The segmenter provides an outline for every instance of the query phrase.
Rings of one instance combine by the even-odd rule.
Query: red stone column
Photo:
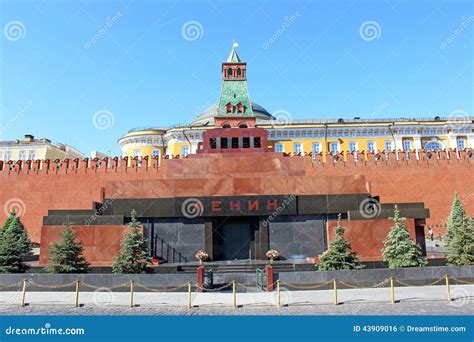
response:
[[[199,266],[197,269],[197,291],[199,292],[203,292],[203,288],[204,274],[204,266]]]
[[[265,268],[266,273],[267,277],[267,290],[268,292],[272,292],[274,289],[274,276],[273,267],[270,265],[266,265]]]

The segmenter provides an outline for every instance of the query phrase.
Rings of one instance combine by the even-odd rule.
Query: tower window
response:
[[[243,148],[250,148],[250,138],[248,137],[243,137]]]
[[[237,137],[232,137],[232,146],[230,147],[235,148],[239,148],[239,138]]]
[[[239,125],[239,128],[248,128],[247,124],[243,123]]]
[[[222,128],[231,128],[231,125],[227,123],[226,123],[222,125]]]
[[[232,68],[228,68],[227,71],[227,76],[230,77],[233,75],[233,71]]]
[[[222,137],[221,140],[221,148],[226,149],[228,148],[228,138],[226,137]]]
[[[261,138],[259,137],[254,137],[254,146],[252,147],[256,148],[260,148],[261,146]]]
[[[241,69],[239,68],[237,68],[237,76],[241,76]]]
[[[216,149],[217,144],[216,143],[216,138],[210,138],[210,148],[212,149]]]

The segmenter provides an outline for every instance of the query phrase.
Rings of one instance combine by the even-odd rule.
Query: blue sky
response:
[[[218,99],[221,84],[220,65],[229,54],[234,38],[239,44],[238,53],[248,64],[248,80],[251,99],[272,112],[285,109],[294,119],[317,118],[361,118],[447,116],[457,109],[473,114],[473,51],[474,1],[434,1],[396,0],[374,1],[147,1],[49,1],[1,0],[0,22],[2,27],[0,65],[0,141],[20,138],[26,133],[70,144],[87,153],[93,149],[119,155],[117,139],[129,129],[141,126],[166,126],[189,122],[206,107]],[[94,114],[100,111],[96,116],[105,120],[94,122]]]

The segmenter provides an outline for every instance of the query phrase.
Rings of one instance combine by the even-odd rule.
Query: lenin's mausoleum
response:
[[[269,249],[276,249],[284,259],[311,261],[327,248],[338,214],[342,215],[347,237],[362,261],[380,261],[383,240],[394,223],[389,219],[396,203],[406,220],[411,236],[425,251],[425,236],[430,226],[436,234],[443,234],[454,193],[458,193],[469,215],[474,215],[474,158],[472,152],[474,138],[472,118],[433,118],[429,120],[330,120],[326,122],[313,120],[280,122],[261,107],[251,102],[247,86],[247,66],[239,58],[234,47],[228,59],[222,66],[222,88],[219,101],[192,124],[168,129],[152,128],[131,131],[119,140],[123,155],[115,158],[0,161],[0,203],[4,209],[12,203],[21,203],[19,214],[33,241],[40,243],[40,265],[47,262],[49,245],[58,240],[65,221],[69,218],[84,245],[86,259],[94,265],[110,265],[117,253],[133,208],[144,227],[152,256],[164,262],[181,263],[192,261],[197,250],[205,250],[213,261],[266,259],[265,254]],[[0,212],[0,220],[6,220],[7,210]]]

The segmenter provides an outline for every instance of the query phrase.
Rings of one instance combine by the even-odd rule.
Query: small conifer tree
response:
[[[421,248],[411,239],[405,224],[406,218],[400,216],[399,208],[395,205],[394,216],[389,218],[396,224],[391,229],[384,241],[384,247],[382,250],[383,260],[388,263],[389,268],[414,267],[427,266],[427,260],[422,254]]]
[[[115,259],[113,266],[113,273],[124,274],[145,273],[149,271],[148,265],[150,264],[151,259],[148,255],[148,250],[146,240],[140,229],[141,223],[136,218],[136,211],[132,209],[131,216],[131,221],[128,225],[131,230],[129,233],[124,234],[124,237],[121,243],[121,247],[120,254]]]
[[[0,273],[21,273],[26,271],[28,267],[23,261],[24,257],[31,252],[31,243],[25,228],[21,222],[19,216],[18,218],[13,210],[4,226],[0,235]]]
[[[325,271],[332,270],[338,270],[359,269],[364,267],[358,261],[358,257],[356,253],[352,251],[351,244],[344,236],[345,228],[340,224],[341,215],[339,215],[337,225],[334,230],[336,235],[330,242],[328,250],[324,252],[320,259],[320,263],[317,265],[319,270]]]
[[[464,217],[466,214],[462,203],[459,198],[457,191],[454,196],[453,202],[451,207],[451,211],[447,222],[446,243],[449,247],[450,240],[456,233],[459,228],[463,225]]]
[[[457,229],[454,235],[450,238],[449,247],[448,253],[446,257],[448,265],[453,265],[457,266],[466,265],[474,265],[474,220],[469,217],[466,214],[463,219],[462,225]]]
[[[53,243],[50,249],[49,256],[50,263],[46,267],[46,271],[53,273],[85,273],[88,271],[89,265],[83,254],[83,246],[81,242],[76,240],[76,233],[72,228],[72,223],[68,221],[64,223],[64,228],[61,234],[61,238],[59,242]]]

